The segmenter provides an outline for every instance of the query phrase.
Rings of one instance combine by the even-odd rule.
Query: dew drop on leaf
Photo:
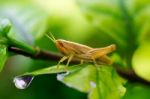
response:
[[[62,81],[63,80],[65,76],[69,75],[70,72],[65,72],[67,73],[57,74],[57,80]]]
[[[90,81],[90,84],[92,88],[95,88],[96,87],[96,83],[94,81]]]
[[[35,76],[28,75],[24,75],[26,76],[19,76],[15,77],[13,81],[16,87],[16,88],[20,89],[24,89],[28,87],[31,83],[34,77]]]

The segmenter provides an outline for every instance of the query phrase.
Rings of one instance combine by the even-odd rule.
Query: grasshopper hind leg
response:
[[[80,61],[80,64],[83,64],[84,62],[84,60],[82,58]]]
[[[92,58],[93,62],[96,67],[98,67],[98,64],[95,58]]]

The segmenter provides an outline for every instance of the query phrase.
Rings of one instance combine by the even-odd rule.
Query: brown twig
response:
[[[141,83],[145,85],[150,85],[150,82],[138,76],[134,71],[134,70],[129,69],[131,70],[123,70],[122,68],[118,68],[117,66],[116,70],[118,74],[124,78],[125,78],[131,82],[134,83]]]
[[[56,60],[56,61],[60,60],[63,56],[60,54],[58,54],[44,50],[42,50],[38,49],[37,54],[33,55],[19,48],[9,46],[8,49],[8,51],[13,52],[13,53],[25,56],[35,59],[48,60],[48,61],[51,60]],[[74,64],[80,63],[80,62],[76,60],[72,60],[71,63],[76,63]]]
[[[14,47],[8,47],[8,51],[13,52],[13,53],[23,55],[34,59],[49,60],[53,60],[57,61],[61,59],[62,57],[62,55],[56,54],[48,51],[42,50],[36,51],[39,52],[35,55],[33,55],[24,51],[24,50]],[[117,67],[115,67],[116,70],[119,75],[131,82],[136,83],[141,83],[145,85],[150,85],[150,82],[140,77],[132,70],[125,70],[121,68]],[[80,63],[78,60],[73,60],[70,62],[75,64]]]

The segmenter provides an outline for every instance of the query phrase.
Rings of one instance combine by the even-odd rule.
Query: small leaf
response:
[[[141,77],[149,81],[150,81],[150,43],[148,42],[146,43],[144,43],[140,46],[139,47],[135,52],[133,56],[132,62],[134,70],[135,70],[136,74],[137,74]]]
[[[2,71],[2,70],[7,58],[7,50],[6,46],[0,45],[0,71]]]
[[[90,83],[92,82],[95,83],[95,74],[96,76],[95,71],[95,67],[94,69],[92,65],[92,67],[86,66],[88,67],[82,68],[80,70],[73,72],[69,73],[68,75],[60,74],[57,75],[57,79],[64,83],[68,86],[76,89],[82,92],[89,92],[91,87]],[[65,79],[58,79],[62,76],[64,76],[63,78]]]
[[[3,19],[1,20],[0,21],[0,36],[6,36],[9,31],[11,27],[11,24],[9,20],[7,19]]]
[[[38,39],[43,36],[47,28],[47,17],[46,17],[44,12],[41,14],[40,15],[41,10],[39,8],[35,7],[34,7],[31,5],[24,5],[21,7],[12,7],[12,8],[8,10],[9,9],[4,9],[5,13],[4,12],[4,16],[8,17],[11,21],[13,26],[11,30],[9,35],[13,37],[13,39],[15,39],[22,42],[32,45],[34,45],[35,40]],[[10,13],[11,12],[13,13]]]
[[[94,66],[90,65],[86,66],[86,67],[73,72],[71,72],[68,74],[60,74],[56,77],[61,79],[57,79],[64,83],[68,86],[76,89],[82,92],[90,93],[89,94],[89,99],[120,99],[124,94],[126,90],[125,89],[122,85],[122,80],[120,78],[112,68],[108,67],[97,68]]]
[[[142,86],[141,84],[137,84],[130,83],[126,84],[127,91],[128,90],[123,98],[124,99],[149,99],[150,97],[149,95],[150,91],[150,87],[146,86]]]
[[[66,66],[64,65],[59,65],[59,69],[58,66],[51,66],[47,68],[36,70],[32,72],[26,73],[22,75],[16,76],[14,79],[15,86],[20,89],[24,89],[28,87],[31,83],[34,77],[40,75],[49,74],[58,73],[62,73],[66,72]],[[66,73],[71,72],[77,70],[83,67],[79,65],[77,66],[71,66],[67,68],[67,69],[68,72]]]
[[[24,75],[31,75],[36,76],[41,75],[48,74],[61,73],[66,72],[66,66],[64,65],[59,65],[59,69],[57,66],[51,66],[46,68],[38,69],[40,70],[35,70],[35,71],[23,74]],[[77,66],[69,66],[71,67],[67,68],[67,71],[71,72],[72,71],[78,70],[79,69],[83,67],[79,65]],[[22,75],[21,74],[21,76],[22,76]]]

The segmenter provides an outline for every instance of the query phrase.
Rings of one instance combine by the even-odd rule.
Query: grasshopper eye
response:
[[[64,47],[63,41],[62,43],[60,40],[57,40],[57,44],[62,47]]]
[[[115,51],[116,50],[116,46],[117,45],[114,44],[110,45],[112,49],[112,51]]]

